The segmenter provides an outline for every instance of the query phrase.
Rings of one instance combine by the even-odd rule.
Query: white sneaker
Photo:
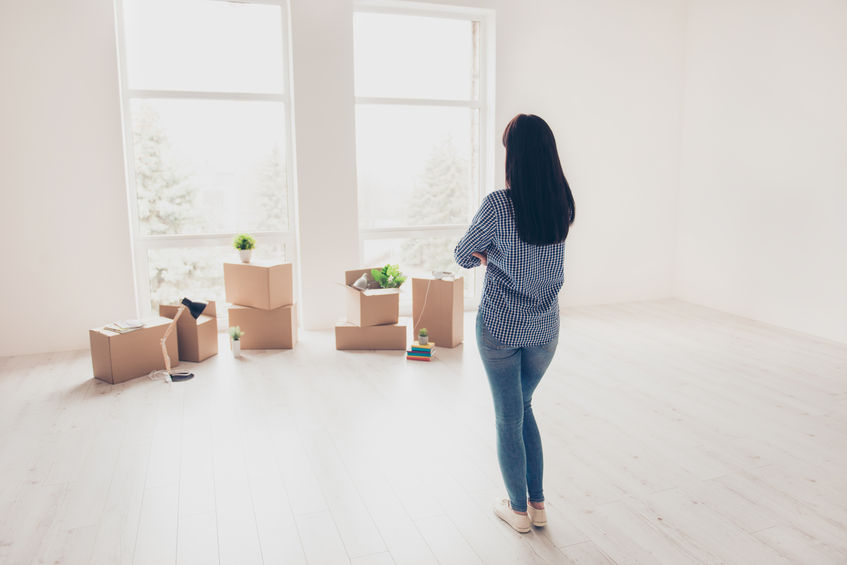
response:
[[[521,533],[528,533],[531,529],[531,524],[529,516],[516,513],[512,508],[508,499],[503,499],[494,504],[493,510],[496,516],[511,526],[512,528]]]
[[[528,515],[532,524],[533,525],[538,527],[547,526],[547,520],[546,513],[545,509],[538,509],[534,508],[531,504],[528,504]]]

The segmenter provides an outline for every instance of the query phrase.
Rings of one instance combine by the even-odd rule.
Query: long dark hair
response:
[[[503,143],[506,150],[505,178],[513,204],[517,229],[520,239],[528,244],[543,245],[565,242],[569,228],[575,217],[574,199],[562,168],[553,134],[547,123],[537,115],[519,114],[510,121],[503,134]]]

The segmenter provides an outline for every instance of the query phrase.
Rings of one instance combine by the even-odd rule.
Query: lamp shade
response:
[[[191,314],[193,318],[197,319],[202,313],[207,305],[207,303],[200,302],[196,302],[192,301],[187,298],[183,298],[181,303],[186,306],[188,310]]]

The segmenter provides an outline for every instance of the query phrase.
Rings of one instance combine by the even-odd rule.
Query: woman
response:
[[[464,268],[487,266],[483,294],[477,318],[477,341],[492,393],[496,418],[498,460],[509,497],[495,505],[495,514],[519,532],[529,532],[532,525],[547,525],[542,484],[543,462],[541,439],[531,408],[532,395],[551,361],[557,345],[559,325],[558,294],[563,282],[564,242],[575,216],[573,197],[561,166],[553,133],[544,120],[534,115],[520,114],[510,121],[503,135],[506,157],[505,177],[507,188],[487,195],[467,232],[459,242],[454,252],[457,263]]]

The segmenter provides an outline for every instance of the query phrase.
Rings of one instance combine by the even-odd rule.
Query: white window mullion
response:
[[[413,106],[459,107],[474,109],[480,108],[480,102],[472,100],[427,99],[417,98],[368,97],[355,97],[355,103],[362,105],[390,105]]]
[[[136,309],[136,316],[145,317],[149,315],[150,307],[149,303],[150,291],[149,279],[147,277],[147,255],[146,248],[140,244],[139,239],[141,233],[137,202],[135,163],[135,155],[133,147],[133,141],[131,107],[129,98],[126,94],[128,90],[128,78],[126,64],[126,40],[124,30],[124,11],[122,2],[115,1],[115,22],[117,30],[116,38],[118,45],[118,70],[121,95],[120,100],[122,120],[123,146],[126,164],[125,169],[125,182],[133,258],[132,265],[134,278]]]
[[[409,227],[385,228],[364,228],[360,230],[361,237],[365,239],[396,239],[420,237],[449,237],[463,234],[468,229],[466,225],[459,225],[455,226],[431,226]]]
[[[436,5],[426,2],[387,0],[354,0],[354,11],[373,13],[433,17],[433,18],[466,20],[479,18],[482,13],[489,11],[474,8],[441,4]]]
[[[126,92],[130,98],[143,99],[173,99],[206,100],[249,101],[270,101],[288,103],[288,98],[287,94],[265,93],[223,92],[189,91],[161,90],[147,90],[131,89]]]

